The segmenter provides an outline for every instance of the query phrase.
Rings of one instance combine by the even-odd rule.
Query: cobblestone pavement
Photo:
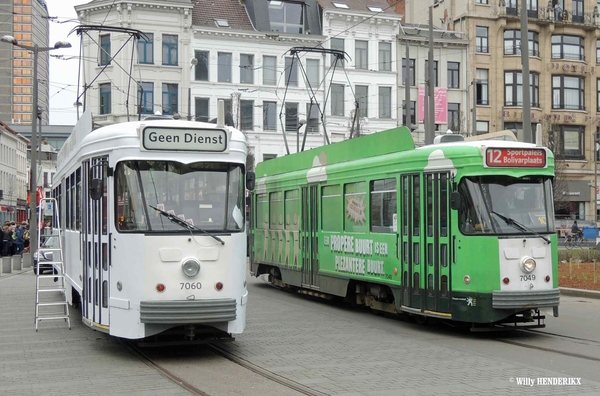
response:
[[[527,364],[491,356],[483,352],[479,353],[445,345],[445,339],[454,337],[452,333],[441,334],[422,330],[423,328],[411,323],[380,317],[371,313],[334,305],[275,289],[259,280],[250,281],[250,298],[248,308],[248,325],[244,333],[236,337],[236,342],[225,345],[229,351],[272,372],[324,393],[337,396],[432,395],[600,395],[600,382],[583,378],[580,385],[541,385],[527,386],[517,384],[524,378],[560,378],[573,376]],[[540,354],[540,359],[552,359],[547,353],[527,352]],[[513,347],[517,353],[524,353],[523,348]],[[498,342],[498,348],[511,347]],[[588,364],[598,365],[597,361]]]

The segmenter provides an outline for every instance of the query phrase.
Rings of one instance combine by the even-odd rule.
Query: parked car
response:
[[[39,270],[39,275],[46,271],[52,271],[55,269],[51,263],[53,260],[53,251],[45,252],[41,253],[41,260],[37,260],[40,255],[39,251],[36,250],[33,256],[34,273],[37,275]],[[43,241],[41,244],[40,249],[48,249],[59,248],[59,241],[57,237],[45,238],[44,236],[40,236]]]

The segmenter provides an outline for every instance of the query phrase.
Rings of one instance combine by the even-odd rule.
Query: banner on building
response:
[[[436,124],[448,124],[447,88],[441,87],[435,87],[434,90],[435,123]],[[424,107],[425,99],[425,86],[418,86],[418,122],[423,124],[424,120],[425,106]]]

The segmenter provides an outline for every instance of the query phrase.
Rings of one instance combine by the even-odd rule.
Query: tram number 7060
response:
[[[200,282],[182,282],[181,284],[180,282],[181,288],[181,290],[194,290],[201,289],[202,286]]]

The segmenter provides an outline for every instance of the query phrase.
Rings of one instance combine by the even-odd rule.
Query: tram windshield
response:
[[[148,205],[153,206],[177,217],[203,230],[217,232],[240,232],[245,228],[243,168],[238,164],[200,162],[187,164],[170,161],[140,161],[122,161],[116,167],[117,229],[123,232],[132,231],[155,232],[191,232],[187,228],[170,221]]]
[[[468,177],[461,180],[458,190],[461,196],[461,206],[459,210],[459,226],[462,233],[467,234],[497,234],[550,233],[554,232],[553,199],[550,177],[527,177],[517,178],[506,176],[483,176],[481,177]],[[501,216],[511,219],[525,227],[520,229],[506,221]],[[502,215],[498,216],[492,212]]]

